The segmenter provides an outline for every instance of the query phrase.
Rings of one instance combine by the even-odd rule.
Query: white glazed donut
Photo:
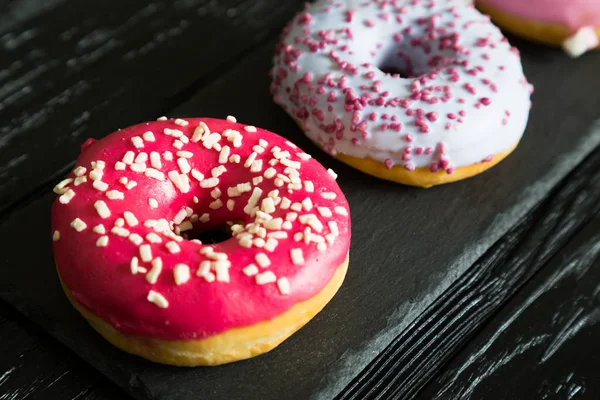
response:
[[[532,88],[524,76],[518,52],[486,17],[462,0],[321,0],[315,2],[294,18],[285,29],[275,54],[271,90],[275,100],[299,123],[307,136],[327,151],[354,167],[376,176],[407,184],[426,187],[472,176],[494,165],[514,149],[522,136],[528,119]]]

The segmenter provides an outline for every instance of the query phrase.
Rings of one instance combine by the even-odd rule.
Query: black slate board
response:
[[[4,248],[0,295],[138,398],[177,399],[198,398],[305,398],[310,396],[329,398],[340,391],[382,350],[421,314],[493,244],[518,222],[573,168],[600,143],[600,130],[589,130],[600,111],[600,54],[591,54],[578,61],[568,60],[561,52],[521,44],[527,76],[537,87],[530,123],[524,139],[513,155],[489,172],[469,180],[438,188],[419,190],[376,180],[344,166],[322,154],[303,137],[293,122],[270,101],[267,89],[272,44],[253,54],[177,110],[177,116],[208,115],[217,116],[236,115],[240,121],[259,125],[288,137],[340,174],[339,182],[350,202],[354,231],[350,268],[346,282],[329,306],[301,331],[273,352],[249,361],[216,368],[180,369],[152,364],[120,352],[108,345],[82,321],[66,302],[55,277],[49,239],[49,207],[54,195],[48,194],[8,217],[2,225]],[[36,243],[36,252],[15,251],[25,243]]]

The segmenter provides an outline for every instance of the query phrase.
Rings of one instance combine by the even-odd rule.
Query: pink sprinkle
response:
[[[416,147],[414,151],[416,155],[419,155],[423,153],[423,148],[421,147]]]
[[[406,141],[410,143],[411,142],[414,140],[413,136],[410,134],[406,134],[408,135],[404,135],[406,136],[404,137]]]
[[[430,112],[426,114],[426,116],[428,120],[433,122],[437,120],[438,118],[438,114],[435,112]]]
[[[364,24],[368,27],[372,27],[375,26],[375,22],[371,20],[365,20]]]
[[[393,166],[393,164],[392,160],[388,158],[384,161],[385,165],[388,170],[391,170]]]
[[[353,15],[354,15],[356,11],[355,9],[351,9],[346,12],[346,17],[345,21],[348,23],[352,22]]]
[[[433,152],[433,148],[432,147],[428,147],[425,149],[425,153],[423,154],[427,155],[431,154]]]
[[[415,168],[414,164],[410,163],[408,163],[404,165],[404,168],[409,171],[414,171],[415,169]]]
[[[453,120],[457,118],[456,114],[452,113],[448,113],[447,116],[449,119]]]
[[[307,72],[303,75],[302,80],[304,83],[308,83],[312,81],[312,75],[309,73]]]
[[[369,120],[374,121],[375,121],[377,117],[376,113],[372,112],[371,114],[370,112],[369,119]]]
[[[481,104],[484,104],[482,105],[487,106],[491,104],[491,100],[489,98],[485,97],[484,97],[480,99]]]
[[[446,169],[447,174],[451,175],[455,170],[455,168],[451,167],[450,167]]]
[[[435,162],[430,165],[430,171],[433,172],[438,172],[439,170],[439,165]]]

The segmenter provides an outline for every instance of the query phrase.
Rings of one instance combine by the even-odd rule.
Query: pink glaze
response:
[[[73,190],[76,194],[65,204],[56,199],[52,209],[52,224],[54,253],[60,275],[76,301],[123,333],[165,339],[187,339],[208,337],[234,328],[247,326],[276,317],[297,303],[309,299],[323,289],[346,258],[350,243],[350,221],[347,201],[332,176],[314,159],[301,159],[302,151],[276,134],[257,128],[256,132],[246,131],[243,124],[213,119],[187,119],[188,126],[179,126],[172,120],[143,123],[116,132],[98,141],[86,143],[76,165],[86,168],[86,182],[76,185],[72,182],[58,192]],[[165,219],[171,222],[182,208],[189,207],[194,211],[179,226],[206,213],[210,215],[209,222],[193,222],[193,231],[205,231],[232,221],[254,222],[256,218],[243,211],[253,191],[231,198],[227,189],[246,182],[263,190],[257,205],[273,190],[280,190],[279,198],[287,197],[293,204],[309,198],[313,209],[299,211],[299,215],[314,214],[323,225],[321,233],[312,230],[312,240],[328,237],[319,250],[315,241],[295,241],[293,236],[311,227],[298,218],[286,229],[266,229],[267,234],[277,231],[287,232],[287,239],[279,239],[273,252],[256,246],[256,240],[251,248],[243,247],[239,236],[211,246],[215,252],[225,254],[231,264],[228,270],[229,282],[216,280],[210,282],[203,276],[195,276],[199,266],[209,256],[199,254],[210,246],[179,238],[180,253],[172,254],[165,245],[176,236],[173,232],[158,233],[144,221]],[[173,136],[163,133],[165,128],[178,130],[191,139],[200,122],[206,123],[211,132],[224,133],[229,129],[239,131],[243,137],[241,147],[236,148],[222,135],[218,144],[231,147],[231,153],[240,155],[240,163],[219,163],[219,150],[206,148],[203,141],[186,143],[181,150],[192,153],[187,163],[209,179],[213,168],[223,165],[228,170],[220,175],[217,187],[204,188],[189,172],[190,190],[183,194],[166,175],[174,170],[181,174]],[[126,221],[122,228],[143,238],[141,245],[149,244],[153,258],[160,257],[164,264],[155,284],[148,283],[144,272],[133,273],[130,264],[133,257],[139,258],[139,266],[150,272],[152,263],[140,260],[140,247],[131,241],[137,237],[125,237],[111,232],[118,218],[123,218],[126,211],[132,212],[139,223],[132,227]],[[277,178],[265,178],[257,185],[252,184],[253,177],[264,176],[274,155],[274,145],[289,153],[288,160],[300,163],[299,173],[302,189],[286,183],[279,187]],[[172,151],[173,161],[160,157],[163,182],[135,171],[127,164],[125,170],[116,170],[115,166],[129,150],[135,154]],[[256,264],[259,274],[269,271],[289,281],[289,294],[275,282],[259,285],[256,276],[248,276],[242,269],[251,264]],[[267,141],[266,149],[255,158],[264,162],[260,172],[252,172],[244,164],[260,139]],[[92,162],[105,161],[100,180],[109,185],[105,192],[94,188],[92,182]],[[180,286],[175,283],[174,268],[178,263],[189,266],[191,278]],[[147,299],[150,290],[160,293],[168,302],[168,307],[162,308]],[[155,142],[143,140],[143,148],[135,148],[132,137],[141,137],[147,131],[153,132]],[[283,208],[283,199],[270,216],[286,220],[292,210]],[[97,200],[105,201],[111,215],[102,219],[94,205]],[[295,265],[290,254],[291,249],[302,249],[304,264]],[[222,206],[216,210],[211,208],[215,188],[220,188]],[[270,267],[261,267],[254,258],[259,253],[265,253],[270,260]],[[80,233],[70,225],[77,217],[87,225]],[[293,175],[281,162],[273,166],[278,174]],[[113,190],[123,192],[124,200],[109,199],[107,193]],[[129,190],[119,181],[123,176],[138,184]],[[149,243],[146,235],[156,233],[163,243]],[[107,247],[97,247],[100,236],[108,236]],[[331,220],[338,224],[339,236],[327,225]],[[101,235],[92,229],[102,223],[107,233]],[[158,208],[149,207],[149,197],[157,200]],[[236,201],[231,212],[226,205],[230,198]],[[313,182],[314,192],[307,191],[306,181]],[[150,158],[144,164],[152,167]]]
[[[478,0],[480,3],[488,5],[499,10],[522,18],[551,23],[555,23],[565,25],[575,32],[581,28],[588,26],[600,26],[600,1],[596,0]]]

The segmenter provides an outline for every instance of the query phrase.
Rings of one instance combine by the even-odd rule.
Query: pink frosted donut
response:
[[[319,0],[309,5],[289,23],[275,52],[271,91],[275,101],[299,123],[307,136],[337,158],[369,174],[407,184],[426,187],[472,176],[494,165],[514,149],[524,133],[529,114],[531,86],[526,81],[518,52],[488,19],[463,0],[419,0],[359,1]]]
[[[489,14],[498,25],[519,35],[550,44],[559,45],[572,57],[577,57],[592,49],[597,48],[600,44],[600,1],[596,0],[477,0],[476,4],[484,12]]]
[[[59,195],[52,207],[53,248],[58,271],[66,293],[73,304],[104,337],[123,350],[159,362],[177,365],[216,365],[258,355],[274,347],[302,326],[324,307],[341,285],[347,266],[350,241],[349,206],[335,181],[335,175],[286,139],[265,130],[227,120],[189,118],[142,123],[116,132],[98,141],[87,140],[71,175],[54,188]],[[196,233],[229,227],[233,237],[217,244],[204,244],[192,238]]]

